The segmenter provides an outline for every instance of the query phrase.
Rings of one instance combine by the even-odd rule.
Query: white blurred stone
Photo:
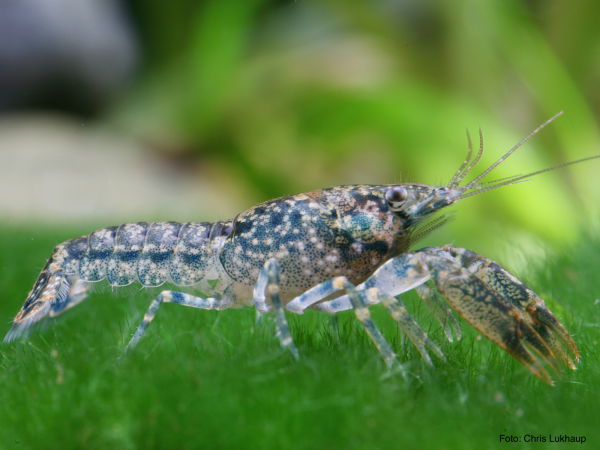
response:
[[[134,221],[171,220],[182,221],[211,221],[229,218],[251,205],[251,201],[232,180],[233,176],[226,177],[209,168],[196,168],[180,170],[166,163],[157,152],[127,138],[95,126],[89,126],[63,116],[37,116],[0,116],[0,223],[37,221],[62,224],[85,221],[104,222],[108,225]]]

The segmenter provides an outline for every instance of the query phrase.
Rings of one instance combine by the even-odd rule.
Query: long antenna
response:
[[[469,188],[477,190],[457,196],[457,199],[463,199],[469,197],[501,187],[524,182],[529,181],[529,178],[542,173],[554,170],[575,164],[590,160],[600,158],[600,155],[596,155],[577,160],[560,164],[524,175],[520,175],[507,181],[501,182],[497,184],[489,186],[482,186],[480,185]],[[464,187],[468,187],[470,184]]]
[[[558,117],[563,114],[563,111],[560,111],[537,128],[526,137],[522,140],[514,147],[485,171],[472,181],[465,187],[471,187],[477,184],[477,182],[488,174],[511,155],[528,140],[534,135],[538,133],[540,130],[553,121]]]

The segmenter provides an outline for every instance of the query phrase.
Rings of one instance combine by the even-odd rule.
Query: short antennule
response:
[[[485,139],[481,127],[479,127],[480,147],[479,151],[475,159],[474,160],[464,173],[461,178],[461,182],[468,173],[471,170],[478,164],[484,153],[485,149]]]
[[[485,143],[483,133],[481,127],[479,127],[480,147],[478,152],[474,160],[469,164],[472,154],[472,145],[470,135],[467,129],[467,136],[468,140],[469,150],[467,158],[461,166],[455,175],[452,179],[447,187],[450,189],[457,187],[471,170],[477,165],[484,153]]]
[[[466,131],[468,142],[468,153],[467,157],[461,166],[455,174],[452,179],[448,185],[448,188],[451,189],[455,187],[460,184],[460,183],[464,177],[463,171],[469,163],[472,155],[472,143],[468,129]]]

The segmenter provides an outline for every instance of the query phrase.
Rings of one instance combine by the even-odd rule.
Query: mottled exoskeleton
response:
[[[441,187],[413,184],[340,186],[276,199],[258,205],[229,220],[213,223],[140,222],[105,228],[58,245],[41,273],[6,338],[5,343],[15,339],[34,323],[47,316],[54,317],[85,299],[91,284],[106,279],[111,286],[125,286],[135,282],[153,288],[169,282],[179,286],[195,286],[204,296],[198,296],[176,291],[164,291],[154,299],[128,346],[135,347],[163,301],[204,309],[223,309],[254,305],[262,314],[274,310],[281,345],[298,357],[283,310],[301,314],[307,307],[330,314],[352,308],[390,367],[398,366],[394,353],[370,317],[368,306],[381,302],[421,353],[426,362],[432,364],[426,346],[442,359],[444,355],[406,310],[398,295],[413,288],[433,312],[450,341],[461,336],[460,326],[448,305],[482,334],[500,346],[546,383],[553,382],[542,363],[546,363],[559,374],[556,357],[573,370],[579,358],[577,347],[568,332],[534,292],[496,263],[465,249],[447,246],[408,251],[414,244],[446,221],[445,215],[423,225],[425,219],[462,199],[500,187],[521,182],[543,171],[493,182],[479,181],[549,121],[528,136],[498,161],[468,184],[460,185],[467,174],[479,161],[483,153],[483,137],[480,131],[480,149],[473,162],[470,139],[468,157],[447,186]]]

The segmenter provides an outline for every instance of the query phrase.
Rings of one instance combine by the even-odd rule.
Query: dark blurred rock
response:
[[[138,46],[132,27],[120,2],[116,0],[0,0],[0,113],[10,110],[28,108],[55,108],[87,114],[94,112],[119,89],[132,73],[138,57]]]

